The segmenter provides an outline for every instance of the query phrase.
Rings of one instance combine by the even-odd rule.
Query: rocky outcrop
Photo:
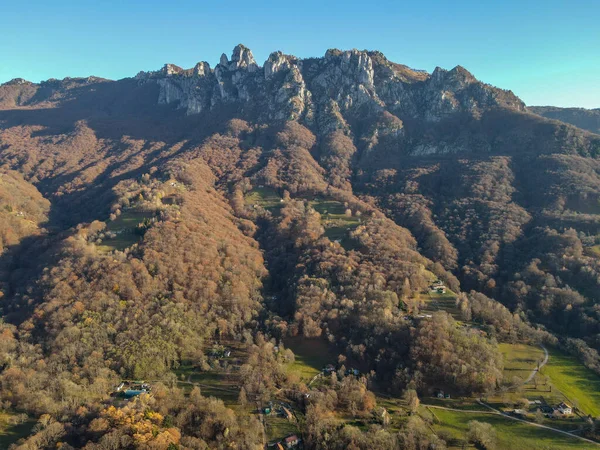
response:
[[[141,72],[136,78],[142,82],[156,82],[160,87],[158,103],[173,104],[186,110],[187,114],[197,114],[225,104],[237,103],[253,108],[261,118],[273,120],[291,120],[302,119],[324,131],[347,128],[346,122],[356,115],[368,113],[379,116],[384,110],[400,120],[418,119],[430,122],[438,122],[459,113],[479,117],[487,110],[498,107],[524,111],[526,106],[514,94],[480,82],[462,66],[450,70],[438,68],[431,74],[388,61],[380,52],[328,50],[322,58],[301,59],[278,52],[272,53],[261,68],[256,62],[250,49],[240,44],[234,48],[230,59],[224,53],[214,70],[205,62],[198,63],[194,68],[185,70],[172,64],[167,64],[157,72]],[[395,125],[394,134],[400,132]]]
[[[6,86],[21,85],[25,85],[29,84],[29,85],[33,84],[33,83],[29,81],[22,78],[16,78],[2,84],[0,84],[0,86]]]
[[[233,51],[231,60],[230,69],[236,70],[237,69],[246,69],[250,72],[253,72],[259,69],[259,66],[257,65],[252,53],[248,48],[240,44],[235,47]]]
[[[263,66],[264,74],[265,79],[270,79],[275,74],[282,70],[289,70],[293,66],[297,65],[297,60],[286,55],[278,51],[271,54]]]

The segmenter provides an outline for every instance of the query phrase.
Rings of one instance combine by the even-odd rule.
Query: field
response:
[[[346,215],[346,209],[343,203],[336,201],[317,198],[309,203],[321,216],[321,223],[325,229],[325,236],[332,241],[339,240],[341,245],[348,250],[353,249],[355,244],[353,240],[349,238],[348,233],[360,224],[361,219],[353,215]]]
[[[549,349],[550,356],[547,364],[541,368],[534,381],[527,384],[519,395],[529,399],[539,399],[551,405],[564,401],[578,407],[582,411],[595,417],[600,415],[600,378],[574,357],[567,355],[556,349]],[[523,380],[527,378],[531,372],[543,358],[543,352],[540,348],[524,345],[500,344],[500,349],[505,358],[505,377],[517,376]]]
[[[179,386],[189,392],[196,386],[200,388],[201,394],[208,397],[212,396],[221,399],[228,407],[234,407],[238,405],[239,388],[240,382],[238,373],[239,367],[247,357],[247,354],[243,344],[233,341],[224,342],[224,346],[231,351],[231,356],[217,359],[213,363],[213,368],[208,371],[202,371],[189,362],[185,362],[174,371],[179,381]]]
[[[298,427],[296,423],[288,420],[283,417],[279,417],[275,412],[270,415],[265,417],[264,420],[265,429],[267,436],[267,442],[275,442],[280,440],[291,434],[299,433]]]
[[[151,218],[153,213],[144,211],[128,210],[124,210],[121,215],[117,217],[115,221],[108,221],[106,231],[117,233],[117,236],[113,238],[107,238],[102,241],[102,244],[97,247],[101,252],[110,252],[114,250],[121,251],[130,246],[138,242],[141,238],[141,236],[136,229],[139,224],[143,223],[144,219]]]
[[[537,366],[543,360],[544,352],[540,347],[531,345],[502,343],[499,347],[504,359],[504,369],[503,374],[505,381],[521,384],[522,387],[490,396],[486,399],[488,404],[498,409],[506,411],[512,410],[521,399],[525,398],[531,401],[538,400],[547,405],[552,406],[568,400],[549,380],[544,378],[543,374],[546,369],[554,361],[551,355],[547,366],[542,367],[542,373],[536,373],[535,378],[528,383],[523,384]],[[568,419],[545,419],[543,424],[572,431],[576,426],[572,423],[578,417],[574,416]],[[529,405],[527,419],[534,420],[536,405]]]
[[[577,405],[587,413],[595,414],[599,404],[599,378],[583,366],[574,358],[565,355],[555,350],[551,350],[549,361],[536,376],[536,381],[532,381],[518,388],[491,395],[485,399],[488,404],[497,409],[509,412],[516,408],[520,399],[539,400],[545,405],[553,406],[563,401]],[[554,434],[550,437],[536,438],[537,446],[527,442],[529,435],[536,436],[541,432],[548,434],[553,432],[504,418],[483,413],[488,411],[473,398],[448,399],[426,398],[424,404],[471,411],[482,411],[481,413],[450,411],[430,408],[438,420],[436,428],[451,433],[457,439],[462,439],[469,420],[477,420],[487,422],[500,427],[497,431],[501,442],[505,440],[507,449],[510,441],[522,446],[512,448],[565,448],[589,448],[582,444],[570,443],[568,436],[563,437],[559,434]],[[539,347],[521,344],[503,344],[498,345],[504,358],[504,377],[509,381],[514,377],[518,377],[522,383],[544,358],[544,351]],[[577,430],[585,421],[575,414],[564,418],[544,418],[541,424],[566,431]],[[527,409],[526,418],[530,421],[534,420],[537,407],[532,404]],[[525,433],[530,428],[530,434]],[[461,446],[457,440],[456,445]]]
[[[600,378],[590,370],[585,367],[575,358],[553,349],[550,352],[549,364],[542,368],[542,374],[549,377],[551,384],[558,390],[571,402],[586,414],[589,414],[595,417],[600,415]]]
[[[7,449],[12,444],[22,438],[27,437],[30,433],[34,423],[33,421],[29,420],[21,424],[11,424],[11,418],[15,417],[11,414],[4,412],[0,412],[0,449]]]
[[[348,250],[354,248],[355,242],[348,237],[348,232],[358,226],[361,220],[359,217],[346,215],[346,209],[343,203],[333,200],[319,198],[315,198],[309,202],[310,206],[314,208],[321,216],[321,223],[325,229],[325,236],[332,241],[339,240],[341,245]],[[251,207],[261,207],[272,213],[277,214],[283,205],[282,198],[274,188],[264,187],[258,187],[253,189],[245,195],[245,203]]]
[[[420,296],[422,304],[424,305],[421,309],[421,313],[430,314],[436,311],[445,311],[449,314],[456,320],[460,322],[461,320],[460,312],[456,305],[456,294],[449,289],[448,288],[444,294],[433,292],[421,293]]]
[[[512,344],[500,343],[499,347],[504,359],[504,378],[509,380],[513,377],[517,376],[524,381],[528,378],[532,370],[536,368],[538,363],[542,361],[544,357],[544,351],[539,347],[522,344]]]
[[[284,341],[285,345],[293,351],[295,355],[295,361],[289,365],[288,372],[296,374],[300,379],[307,382],[322,371],[323,367],[329,364],[337,364],[337,359],[325,340],[321,339],[309,339],[301,337],[288,338]]]
[[[590,444],[553,431],[536,427],[515,421],[498,415],[479,413],[458,412],[431,408],[426,412],[422,409],[422,415],[434,415],[434,429],[438,432],[448,433],[453,439],[450,443],[449,448],[463,448],[463,444],[468,427],[468,422],[474,420],[491,424],[496,431],[498,440],[496,449],[501,450],[508,449],[549,450],[580,449],[593,448]]]
[[[245,203],[252,207],[256,205],[274,213],[278,212],[282,205],[281,201],[282,197],[278,194],[276,190],[268,187],[257,187],[245,195]]]

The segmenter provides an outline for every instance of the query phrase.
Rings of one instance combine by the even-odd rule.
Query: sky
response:
[[[380,50],[392,61],[430,72],[437,66],[449,69],[460,64],[482,81],[514,92],[529,105],[571,106],[600,108],[600,0],[469,0],[389,1],[323,0],[233,1],[77,0],[0,0],[0,83],[19,77],[36,82],[47,79],[93,75],[113,79],[133,76],[141,70],[155,70],[170,62],[188,69],[202,59],[214,66],[223,52],[230,56],[234,46],[241,42],[250,48],[261,65],[271,52],[278,50],[301,57],[323,56],[327,48]]]

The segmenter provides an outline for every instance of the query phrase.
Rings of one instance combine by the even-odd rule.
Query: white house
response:
[[[569,405],[563,402],[556,407],[557,412],[558,411],[564,415],[571,415],[573,412],[572,407]]]

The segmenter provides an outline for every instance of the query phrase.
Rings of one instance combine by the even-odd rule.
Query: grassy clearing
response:
[[[539,428],[496,415],[460,412],[435,409],[424,412],[424,415],[434,416],[434,429],[438,432],[444,432],[453,438],[448,448],[461,448],[468,430],[468,422],[474,420],[491,424],[496,431],[498,440],[497,445],[497,450],[510,449],[546,450],[583,449],[595,448],[590,444],[546,429]]]
[[[460,311],[456,306],[456,294],[447,288],[444,294],[433,292],[421,293],[421,300],[424,305],[421,312],[424,313],[430,313],[441,310],[445,311],[449,314],[456,320],[460,322],[461,320]]]
[[[361,222],[361,218],[354,215],[346,215],[346,208],[343,203],[333,200],[317,198],[309,203],[321,216],[321,222],[325,230],[325,236],[332,241],[338,240],[343,247],[347,250],[354,249],[356,244],[348,235],[348,232],[358,227]]]
[[[154,214],[148,211],[129,210],[125,210],[116,220],[107,222],[107,226],[106,230],[112,232],[117,233],[117,237],[103,239],[102,244],[96,247],[102,252],[110,252],[114,250],[121,251],[140,241],[142,236],[137,231],[137,226],[145,221],[143,220],[152,218]]]
[[[11,444],[15,443],[20,439],[29,436],[36,421],[29,420],[21,424],[13,424],[12,421],[14,414],[4,412],[0,412],[0,449],[7,449]]]
[[[270,415],[265,417],[265,429],[267,436],[267,442],[273,442],[278,441],[292,434],[295,434],[299,432],[297,424],[282,417],[278,417],[274,412]]]
[[[460,312],[456,305],[456,294],[446,286],[446,292],[444,293],[432,292],[429,288],[425,291],[419,294],[419,298],[422,305],[421,310],[422,313],[431,313],[442,310],[447,312],[449,314],[456,320],[460,322],[461,321]],[[430,285],[439,278],[431,272],[426,271],[426,275],[428,276]]]
[[[238,399],[241,382],[239,375],[239,368],[247,358],[247,352],[245,346],[241,343],[234,341],[225,341],[221,344],[232,352],[230,356],[212,360],[211,369],[207,371],[203,371],[199,368],[189,361],[185,361],[174,371],[179,381],[179,386],[188,393],[196,386],[199,388],[203,396],[220,398],[228,407],[234,407],[238,406]]]
[[[527,384],[521,392],[515,393],[512,397],[522,397],[540,400],[552,406],[564,401],[578,407],[582,411],[595,417],[600,415],[600,377],[584,366],[577,358],[567,355],[556,349],[549,349],[550,357],[548,362],[536,376],[535,380]],[[543,357],[543,352],[540,348],[524,345],[500,344],[500,349],[504,356],[505,364],[504,376],[509,378],[517,376],[525,380]]]
[[[325,340],[321,339],[309,339],[301,337],[288,338],[284,341],[285,345],[293,351],[295,355],[295,361],[288,366],[288,373],[294,373],[302,380],[307,381],[311,380],[314,376],[320,373],[324,366],[328,364],[336,364],[337,360],[336,356],[331,350]]]
[[[600,245],[595,245],[593,246],[584,248],[584,253],[588,256],[599,258],[600,258]]]
[[[245,203],[252,207],[255,205],[259,206],[267,210],[267,211],[276,212],[282,207],[282,198],[275,189],[267,187],[257,187],[245,195]]]
[[[541,373],[549,378],[552,385],[563,394],[569,401],[573,403],[582,411],[595,417],[600,415],[600,377],[584,366],[575,357],[567,355],[557,350],[552,349],[550,352],[550,358],[548,364],[542,368]]]
[[[512,344],[502,343],[498,345],[504,360],[504,378],[509,380],[513,377],[516,376],[524,380],[530,375],[531,371],[537,367],[538,362],[542,361],[544,357],[544,351],[539,347],[522,344]]]

